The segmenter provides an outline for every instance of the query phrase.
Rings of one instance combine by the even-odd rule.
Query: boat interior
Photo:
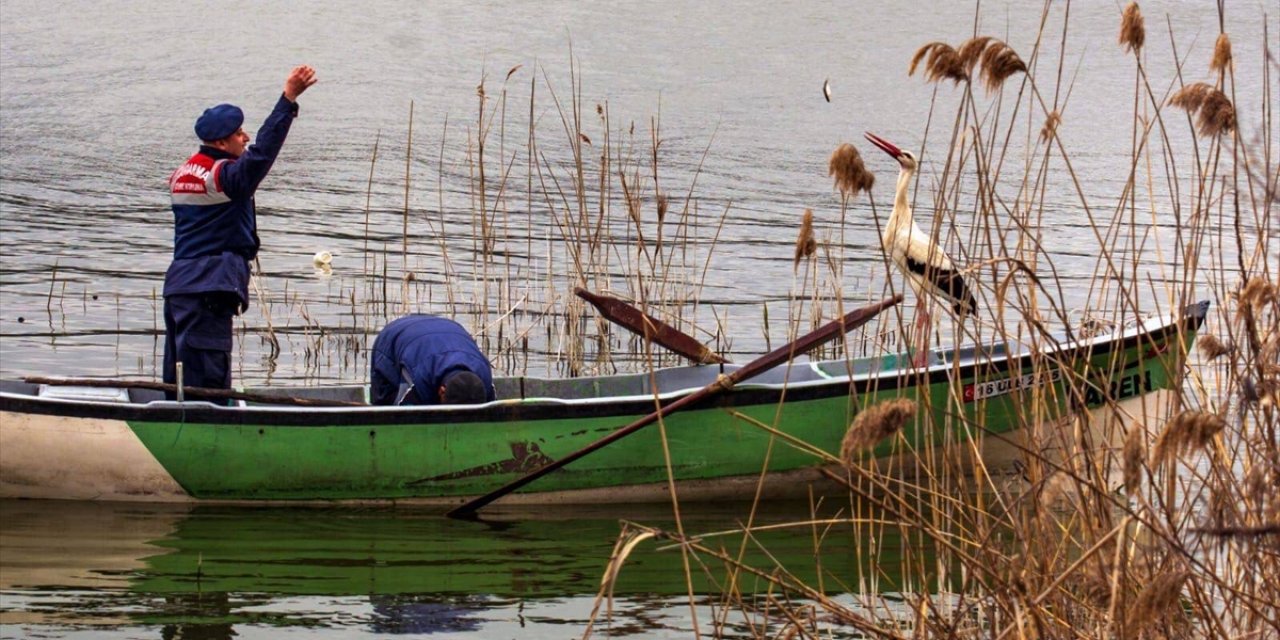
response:
[[[498,401],[554,402],[585,401],[633,396],[649,396],[655,393],[669,394],[703,387],[742,367],[738,364],[673,367],[652,372],[572,378],[545,378],[529,376],[499,377],[494,380]],[[903,354],[891,354],[850,360],[811,361],[804,355],[743,382],[739,386],[769,386],[817,383],[907,367]],[[44,384],[20,381],[0,381],[0,392],[55,400],[87,402],[144,404],[165,401],[164,391],[135,386],[108,387]],[[247,394],[351,404],[368,404],[368,385],[349,384],[307,387],[244,387],[236,389]],[[968,361],[982,354],[988,358],[999,358],[1006,353],[1005,346],[980,349],[972,347],[932,352],[932,366]],[[268,401],[238,400],[235,406],[257,406],[274,404]]]

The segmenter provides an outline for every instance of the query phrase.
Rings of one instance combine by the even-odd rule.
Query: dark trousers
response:
[[[176,363],[183,362],[183,386],[190,387],[229,389],[231,385],[230,354],[232,347],[232,320],[237,309],[238,298],[232,294],[213,293],[209,294],[173,295],[165,297],[164,312],[166,335],[163,369],[163,381],[170,384],[177,384]],[[200,399],[196,394],[190,394],[189,399]],[[175,394],[166,394],[171,400]]]

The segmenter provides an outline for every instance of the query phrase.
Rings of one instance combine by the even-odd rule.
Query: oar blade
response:
[[[611,296],[596,294],[580,287],[575,289],[575,294],[593,305],[601,315],[610,321],[673,352],[683,356],[698,364],[709,364],[728,363],[726,359],[712,351],[696,339],[619,299]]]

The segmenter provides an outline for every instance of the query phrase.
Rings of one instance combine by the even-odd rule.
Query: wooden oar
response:
[[[369,406],[362,403],[334,400],[302,398],[256,393],[241,392],[228,389],[219,389],[184,386],[184,393],[210,398],[242,400],[267,404],[321,407],[352,407]],[[137,388],[176,393],[176,385],[165,383],[146,381],[124,380],[51,378],[36,376],[27,376],[22,379],[27,383],[57,386],[75,386],[105,388]]]
[[[498,499],[542,477],[617,441],[680,409],[707,399],[731,388],[738,383],[766,371],[864,324],[883,310],[902,301],[901,294],[855,311],[818,329],[751,362],[697,391],[682,397],[652,413],[558,460],[547,464],[489,493],[469,501],[449,511],[446,515],[452,518],[474,518],[478,510]]]
[[[710,350],[698,340],[614,297],[592,293],[583,288],[575,288],[575,294],[593,305],[603,317],[629,330],[634,333],[689,359],[698,364],[727,363],[726,359]]]

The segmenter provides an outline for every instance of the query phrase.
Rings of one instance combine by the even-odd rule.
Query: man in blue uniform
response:
[[[371,403],[377,405],[475,404],[495,400],[490,364],[468,332],[459,324],[449,319],[423,314],[414,314],[391,321],[376,337],[370,357],[371,375]]]
[[[317,81],[314,69],[305,65],[294,68],[285,80],[282,96],[257,133],[257,143],[247,147],[250,139],[242,128],[244,113],[235,105],[221,104],[205,110],[195,123],[195,133],[202,142],[198,151],[170,176],[169,183],[175,223],[174,257],[166,273],[163,295],[166,333],[163,380],[173,385],[177,380],[176,363],[183,363],[183,385],[196,387],[229,388],[231,384],[232,317],[248,308],[249,262],[256,257],[260,244],[257,233],[254,194],[279,154],[292,122],[298,112],[297,97]]]

